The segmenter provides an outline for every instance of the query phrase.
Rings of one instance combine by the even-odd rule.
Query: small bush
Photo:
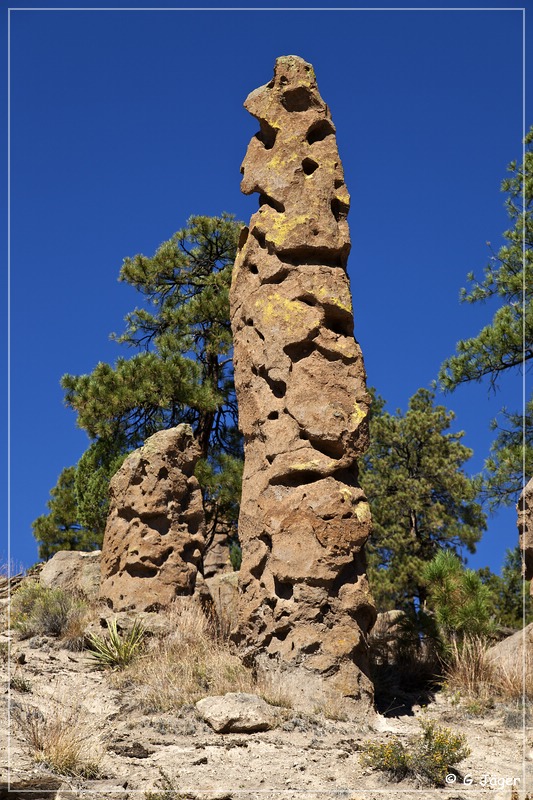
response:
[[[99,774],[98,762],[100,755],[94,743],[94,736],[79,708],[64,708],[58,704],[46,715],[36,708],[16,709],[14,718],[19,726],[36,762],[59,774],[73,777],[96,778]]]
[[[367,743],[363,748],[361,759],[363,766],[369,766],[375,769],[388,773],[391,778],[398,781],[403,779],[410,771],[410,757],[402,742],[395,736],[391,741],[383,744],[377,743]]]
[[[67,628],[73,615],[78,614],[86,607],[86,603],[80,596],[66,592],[60,588],[53,589],[44,587],[36,581],[28,581],[19,588],[12,599],[11,616],[13,627],[19,631],[24,639],[36,635],[48,635],[58,637],[62,635]]]
[[[137,658],[144,644],[145,634],[143,626],[136,620],[130,632],[120,633],[117,628],[117,620],[111,620],[108,626],[108,635],[101,637],[91,633],[88,637],[88,648],[93,658],[103,667],[123,669]]]
[[[363,748],[361,759],[363,765],[387,772],[393,779],[400,780],[410,775],[437,786],[445,786],[445,778],[450,769],[470,754],[464,735],[453,733],[450,729],[439,727],[428,721],[421,721],[422,733],[409,741],[408,745],[404,745],[398,737],[394,737],[390,742],[383,744],[367,743]]]
[[[18,674],[14,674],[10,680],[10,688],[21,693],[32,693],[32,687],[30,682],[23,676]]]

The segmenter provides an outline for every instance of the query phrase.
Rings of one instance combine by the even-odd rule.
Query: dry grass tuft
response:
[[[520,661],[508,665],[495,663],[487,656],[488,644],[483,638],[472,637],[464,640],[461,646],[454,642],[447,660],[445,675],[445,686],[448,691],[464,701],[465,707],[481,713],[494,706],[494,700],[504,701],[520,701],[523,697],[533,699],[533,662],[528,652],[525,665]]]
[[[238,691],[254,691],[254,683],[251,671],[244,667],[239,658],[231,653],[228,643],[217,636],[212,625],[197,604],[183,597],[181,602],[166,612],[170,634],[150,640],[142,657],[121,671],[111,676],[111,680],[118,689],[130,688],[135,692],[141,709],[147,712],[167,712],[195,702],[208,694],[215,695]]]
[[[55,702],[50,711],[45,714],[36,708],[28,707],[15,710],[14,717],[36,762],[44,765],[50,770],[59,774],[73,777],[96,778],[99,774],[99,763],[101,755],[96,734],[86,716],[80,708],[65,707]]]

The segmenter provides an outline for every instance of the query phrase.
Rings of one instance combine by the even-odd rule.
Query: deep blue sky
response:
[[[123,349],[108,340],[110,331],[121,331],[123,316],[140,301],[132,289],[116,282],[122,259],[140,252],[149,255],[193,214],[215,215],[226,209],[246,221],[257,206],[257,198],[241,196],[239,167],[257,123],[241,107],[248,92],[270,80],[276,56],[296,53],[314,64],[322,96],[331,108],[352,205],[349,219],[353,241],[349,267],[355,311],[356,335],[362,345],[369,379],[393,409],[403,408],[419,386],[428,386],[459,339],[475,334],[491,318],[491,307],[460,306],[457,298],[470,269],[480,274],[490,254],[486,242],[498,248],[507,220],[500,184],[510,159],[522,157],[522,11],[279,10],[265,11],[151,11],[17,10],[11,12],[11,560],[27,567],[38,558],[30,523],[41,513],[62,468],[77,462],[89,440],[75,425],[75,414],[63,406],[60,376],[91,371],[98,361],[113,361]],[[486,384],[467,386],[440,400],[457,413],[456,429],[466,431],[464,442],[476,451],[467,469],[474,474],[481,468],[491,441],[489,422],[500,406],[521,407],[521,378],[516,375],[493,397]],[[518,542],[513,510],[491,519],[489,529],[470,564],[500,570],[505,550]],[[1,20],[7,40],[7,11]]]

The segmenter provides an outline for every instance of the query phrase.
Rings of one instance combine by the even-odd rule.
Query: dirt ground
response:
[[[21,641],[12,633],[10,672],[18,678],[9,688],[6,662],[3,666],[2,717],[10,720],[0,743],[0,797],[43,798],[131,798],[181,800],[188,797],[209,800],[268,798],[311,800],[330,797],[351,800],[403,800],[421,798],[511,800],[513,784],[520,799],[533,790],[533,729],[524,728],[520,711],[498,703],[481,717],[467,712],[456,700],[438,694],[424,707],[414,705],[411,712],[396,716],[393,708],[385,715],[374,715],[356,722],[327,719],[322,714],[303,715],[286,708],[276,708],[277,726],[271,730],[250,734],[217,734],[199,716],[194,706],[187,706],[174,713],[141,713],[126,690],[114,690],[107,673],[95,668],[93,660],[85,653],[75,653],[59,648],[53,639],[38,637]],[[403,741],[420,731],[420,718],[431,720],[466,736],[471,753],[448,778],[449,786],[438,789],[419,784],[414,780],[393,781],[386,774],[361,765],[360,750],[365,741],[386,742],[397,736]],[[97,754],[101,770],[96,778],[60,778],[33,760],[24,731],[15,719],[21,715],[28,720],[28,713],[36,719],[55,714],[73,725],[82,722],[87,733],[86,754]],[[7,631],[0,640],[9,641]],[[9,777],[11,793],[6,794]]]

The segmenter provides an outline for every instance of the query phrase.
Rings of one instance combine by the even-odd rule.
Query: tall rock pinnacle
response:
[[[349,200],[329,109],[319,94],[312,66],[295,55],[277,58],[272,81],[249,94],[244,106],[259,121],[260,131],[251,141],[241,169],[243,193],[259,193],[259,208],[241,234],[231,290],[231,311],[234,340],[234,362],[240,426],[245,440],[245,461],[239,530],[243,553],[239,622],[234,639],[266,669],[273,665],[297,675],[302,704],[315,703],[320,693],[368,706],[373,694],[368,672],[366,636],[376,616],[365,573],[364,545],[371,528],[370,508],[358,483],[356,460],[367,448],[369,399],[362,354],[353,334],[352,305],[346,267],[350,246],[347,218]]]

